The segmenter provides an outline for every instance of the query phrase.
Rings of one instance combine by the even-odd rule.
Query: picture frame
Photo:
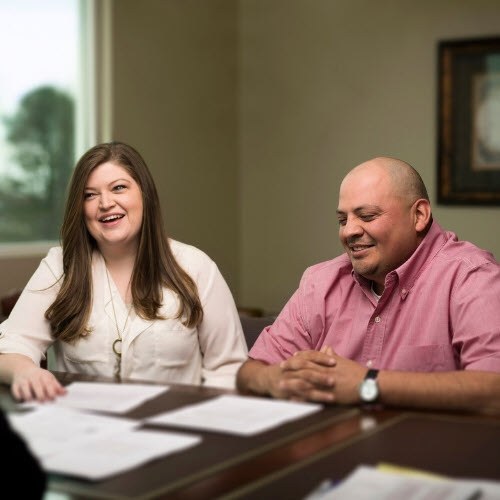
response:
[[[437,202],[443,204],[482,205],[500,205],[500,37],[491,38],[452,40],[438,42],[438,185]]]

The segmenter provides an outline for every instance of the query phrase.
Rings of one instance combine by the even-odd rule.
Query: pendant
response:
[[[116,356],[121,357],[122,352],[121,351],[121,346],[122,340],[118,338],[118,339],[115,340],[112,345],[113,352],[114,352]]]
[[[121,377],[120,372],[121,369],[120,358],[118,355],[117,357],[114,372],[114,377],[116,380],[120,380]]]

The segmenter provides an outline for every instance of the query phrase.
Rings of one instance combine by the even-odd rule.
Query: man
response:
[[[430,202],[421,177],[410,165],[398,159],[379,157],[361,164],[348,173],[341,184],[338,205],[339,237],[347,253],[332,260],[311,267],[304,273],[299,287],[273,324],[262,332],[238,373],[237,382],[240,391],[274,396],[278,398],[347,404],[378,402],[390,406],[457,409],[491,412],[500,411],[500,266],[491,254],[467,242],[460,242],[453,233],[444,231],[432,218]]]

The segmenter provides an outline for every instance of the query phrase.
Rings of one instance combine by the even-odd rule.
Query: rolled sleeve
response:
[[[198,340],[202,358],[201,374],[203,385],[234,389],[237,371],[241,365],[247,358],[248,351],[237,309],[231,291],[214,261],[202,251],[192,246],[171,240],[171,245],[177,260],[196,283],[203,311],[203,319],[198,328]]]
[[[500,266],[492,262],[467,270],[452,294],[451,309],[453,332],[453,343],[460,355],[460,365],[462,369],[500,372]]]
[[[235,303],[229,288],[215,263],[212,260],[209,266],[206,280],[201,280],[200,293],[204,314],[202,323],[199,327],[199,340],[203,358],[202,371],[203,380],[206,385],[234,388],[236,373],[241,365],[247,358],[247,347]]]

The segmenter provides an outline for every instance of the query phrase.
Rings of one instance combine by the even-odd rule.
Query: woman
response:
[[[97,145],[84,154],[77,164],[70,183],[61,236],[61,247],[51,248],[24,290],[10,316],[0,327],[0,381],[9,384],[16,399],[43,401],[64,393],[64,389],[52,373],[39,367],[48,348],[53,345],[56,371],[147,380],[233,387],[236,370],[246,358],[247,350],[234,300],[215,263],[204,253],[193,247],[167,238],[164,232],[158,195],[151,175],[141,155],[133,148],[123,143],[115,142]]]

